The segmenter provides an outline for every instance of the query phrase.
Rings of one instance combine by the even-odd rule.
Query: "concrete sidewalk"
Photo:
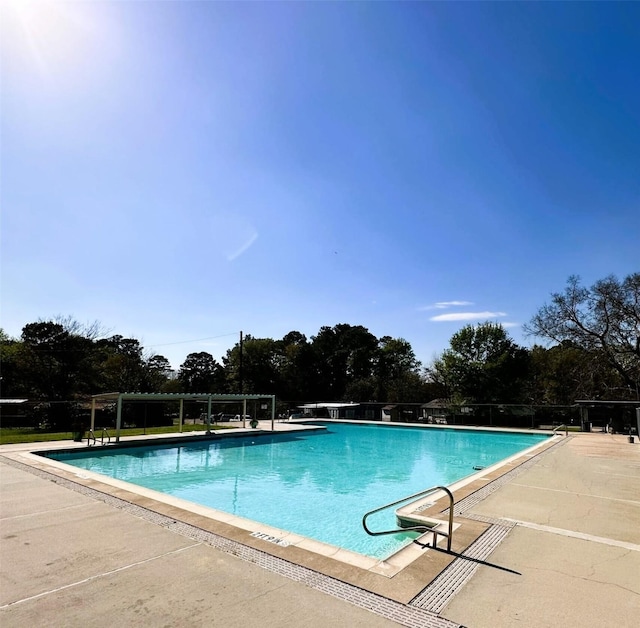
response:
[[[579,434],[544,456],[532,467],[472,508],[470,514],[518,522],[507,537],[491,555],[491,561],[518,571],[519,575],[482,566],[441,614],[473,628],[519,626],[551,627],[564,626],[599,626],[634,627],[640,625],[640,444],[629,444],[626,435]]]
[[[228,626],[303,627],[342,626],[383,627],[397,624],[300,583],[183,536],[8,465],[1,464],[0,622],[4,628],[30,626]]]
[[[388,626],[397,625],[448,628],[463,625],[473,628],[508,626],[636,626],[640,617],[640,444],[629,444],[625,435],[580,434],[541,455],[461,516],[480,521],[506,522],[514,526],[486,560],[516,573],[481,565],[438,614],[417,607],[414,599],[401,604],[370,588],[374,577],[366,571],[359,582],[353,582],[354,568],[345,569],[344,583],[307,569],[303,580],[295,570],[275,572],[268,560],[248,561],[237,555],[180,533],[180,521],[172,527],[68,488],[11,460],[12,455],[28,446],[2,446],[0,464],[0,621],[3,626],[107,626],[112,624],[156,626]],[[386,580],[390,590],[411,578],[402,573]],[[422,563],[439,559],[442,553],[426,551]],[[427,572],[411,566],[414,579]],[[428,591],[430,579],[422,585]]]

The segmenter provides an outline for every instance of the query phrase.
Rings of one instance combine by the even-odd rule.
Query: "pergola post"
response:
[[[122,414],[122,396],[123,395],[119,394],[117,400],[116,426],[116,442],[119,442],[120,438],[120,434]]]
[[[209,395],[208,400],[207,412],[206,423],[206,431],[209,435],[211,431],[210,427],[212,404],[212,400],[211,395]]]
[[[179,432],[182,433],[183,429],[183,417],[184,399],[181,397],[179,401]]]
[[[95,428],[95,413],[96,407],[95,398],[92,398],[91,411],[91,419],[90,426],[91,432],[94,432]]]
[[[271,408],[271,431],[274,432],[275,430],[275,425],[274,427],[275,419],[275,396],[271,396],[272,401]]]

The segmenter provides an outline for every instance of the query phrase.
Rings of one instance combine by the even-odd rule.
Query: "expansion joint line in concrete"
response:
[[[177,554],[188,550],[200,544],[196,544],[174,550],[136,562],[132,563],[101,573],[96,574],[76,582],[70,583],[60,587],[39,593],[23,599],[13,601],[0,606],[0,610],[33,600],[87,583],[102,578],[108,577],[118,573],[124,571],[149,563],[168,556]]]
[[[415,605],[406,605],[341,581],[267,553],[220,536],[192,525],[161,514],[92,488],[58,476],[42,469],[36,468],[4,456],[0,455],[0,462],[19,469],[89,497],[100,501],[186,537],[209,545],[219,550],[315,589],[402,625],[413,628],[463,628],[458,624],[439,616],[431,610]]]

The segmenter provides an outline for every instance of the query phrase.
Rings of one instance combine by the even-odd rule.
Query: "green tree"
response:
[[[63,324],[55,321],[40,321],[25,325],[22,331],[20,347],[17,352],[15,365],[20,374],[18,378],[28,395],[42,399],[55,400],[69,400],[89,393],[95,386],[98,376],[93,354],[93,339],[82,334],[80,326],[74,326],[69,329]]]
[[[224,383],[225,379],[223,367],[214,359],[212,355],[206,352],[197,352],[188,354],[178,372],[178,381],[182,384],[183,391],[197,393],[218,393],[224,391]]]
[[[377,360],[375,369],[376,377],[376,399],[381,401],[398,402],[404,401],[408,402],[424,400],[424,380],[420,373],[420,364],[409,342],[402,338],[393,338],[389,336],[384,336],[379,340]]]
[[[435,361],[431,369],[434,380],[444,385],[453,399],[470,403],[520,402],[524,400],[529,369],[529,356],[527,350],[515,344],[500,324],[486,322],[476,326],[470,325],[464,327],[452,336],[449,349],[445,350],[440,358]]]
[[[614,397],[620,389],[623,383],[619,374],[602,355],[601,351],[584,349],[567,340],[548,348],[536,345],[530,350],[531,359],[530,396],[534,403],[546,404],[571,405],[578,399],[606,399]]]
[[[256,394],[265,393],[278,394],[280,377],[278,370],[278,343],[270,338],[255,338],[247,333],[242,345],[242,356],[239,342],[227,352],[223,359],[228,384],[231,392],[240,392],[241,388],[244,393]]]
[[[312,340],[313,353],[316,366],[315,397],[342,400],[346,399],[347,390],[352,388],[358,382],[367,382],[374,374],[374,368],[377,356],[378,339],[363,326],[353,326],[346,324],[339,324],[332,327],[323,326]]]
[[[27,390],[19,366],[20,356],[22,348],[21,343],[17,340],[8,336],[3,329],[0,329],[0,396],[7,398],[25,395]]]
[[[623,386],[617,395],[640,400],[640,273],[632,273],[621,281],[612,275],[596,282],[589,288],[582,286],[579,277],[571,276],[563,293],[552,293],[551,303],[543,306],[524,329],[530,334],[557,343],[569,341],[575,346],[598,355],[608,363],[618,374]]]
[[[148,373],[143,355],[143,348],[138,340],[133,338],[125,338],[120,335],[115,335],[108,338],[97,341],[96,348],[100,353],[100,359],[102,374],[102,387],[106,390],[114,392],[151,392],[151,384],[149,380]]]
[[[167,358],[161,355],[153,355],[146,360],[147,377],[150,385],[151,391],[155,392],[164,391],[170,375],[172,371],[170,362]]]
[[[297,331],[290,331],[277,344],[277,355],[276,359],[279,376],[279,388],[277,392],[279,397],[290,402],[297,401],[304,401],[313,398],[312,386],[316,376],[315,361],[312,345],[308,341],[305,335]]]
[[[19,363],[26,386],[34,396],[40,399],[58,400],[70,398],[70,393],[64,385],[65,378],[64,367],[65,351],[68,338],[68,334],[62,325],[49,321],[41,321],[23,326],[21,337],[22,349]]]

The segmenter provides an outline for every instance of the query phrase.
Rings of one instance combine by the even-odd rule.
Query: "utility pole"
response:
[[[239,360],[239,394],[243,394],[243,333],[244,332],[240,331],[240,340],[239,347],[240,351]]]

